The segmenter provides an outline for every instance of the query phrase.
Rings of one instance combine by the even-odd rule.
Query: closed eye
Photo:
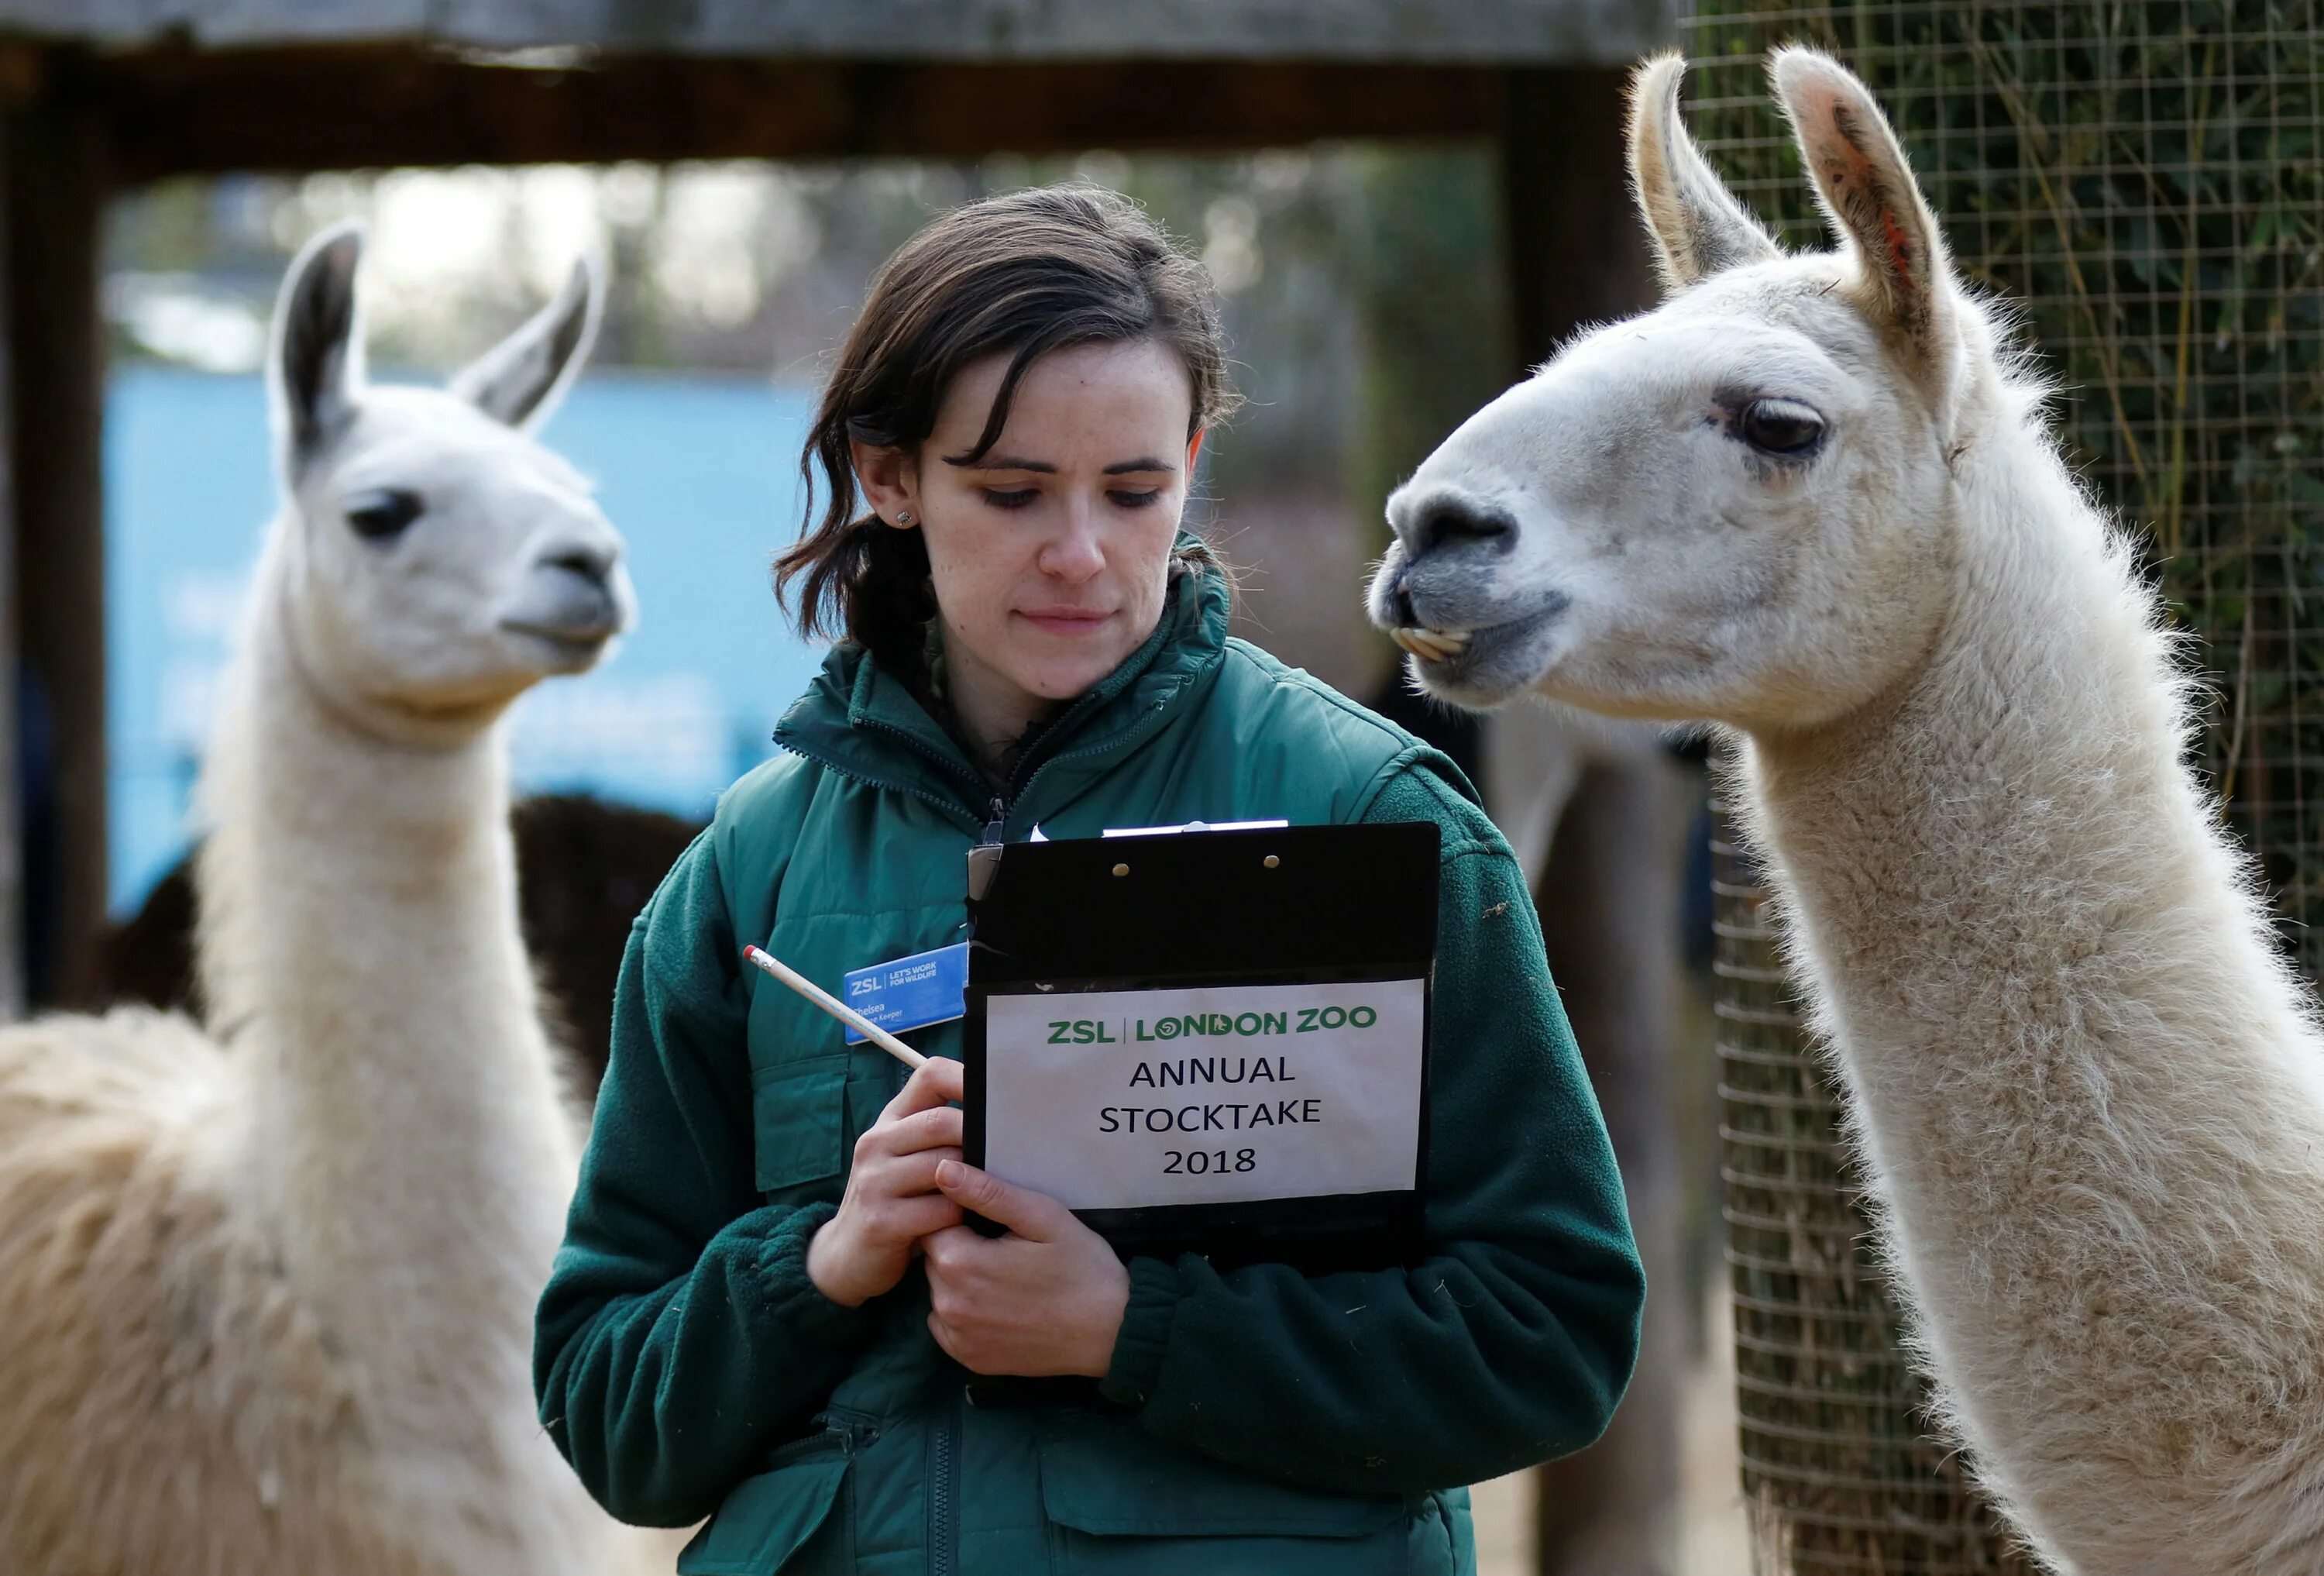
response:
[[[1157,488],[1143,492],[1110,491],[1107,495],[1110,501],[1118,506],[1130,509],[1141,509],[1154,504],[1161,495],[1162,489]]]
[[[990,506],[1004,510],[1020,509],[1030,503],[1037,495],[1037,489],[1028,488],[1008,491],[982,489],[982,497]]]

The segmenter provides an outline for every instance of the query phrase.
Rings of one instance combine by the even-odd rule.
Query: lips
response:
[[[1388,634],[1399,646],[1425,663],[1443,663],[1456,656],[1469,646],[1471,636],[1467,631],[1406,626],[1391,629]]]
[[[1099,628],[1109,621],[1111,613],[1089,610],[1061,608],[1017,610],[1016,615],[1047,632],[1066,636],[1084,634]]]

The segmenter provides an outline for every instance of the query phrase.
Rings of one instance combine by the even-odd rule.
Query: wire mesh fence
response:
[[[2313,976],[2324,954],[2324,0],[2107,0],[2107,4],[1886,3],[1818,5],[1698,0],[1685,40],[1694,60],[1691,123],[1736,191],[1795,244],[1827,244],[1760,68],[1769,47],[1796,38],[1830,47],[1868,79],[1898,126],[1965,277],[2020,304],[2028,336],[2060,390],[2054,418],[2082,475],[2143,536],[2150,568],[2200,649],[2214,693],[2200,746],[2231,823],[2258,856],[2289,947]],[[1899,1353],[1895,1308],[1864,1249],[1865,1223],[1836,1134],[1835,1096],[1808,1054],[1775,962],[1749,860],[1723,831],[1718,879],[1724,1147],[1746,1483],[1773,1566],[1803,1572],[1947,1572],[2021,1569],[1963,1483],[1959,1463],[1923,1437],[1920,1393]]]

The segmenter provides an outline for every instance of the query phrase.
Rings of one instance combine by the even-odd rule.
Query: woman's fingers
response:
[[[858,1137],[853,1152],[856,1168],[878,1165],[884,1160],[943,1147],[958,1148],[964,1141],[963,1112],[950,1107],[940,1107],[896,1120],[884,1120]]]
[[[964,1080],[961,1064],[948,1057],[932,1056],[914,1072],[896,1096],[882,1111],[881,1120],[899,1119],[964,1098]]]
[[[920,1240],[960,1224],[964,1216],[959,1205],[938,1192],[921,1191],[888,1194],[864,1201],[862,1216],[864,1231],[886,1251],[902,1251],[908,1257],[917,1250]]]
[[[1033,1241],[1053,1241],[1078,1221],[1055,1199],[1038,1192],[1011,1184],[964,1163],[948,1168],[942,1165],[930,1168],[933,1183],[963,1205],[1010,1229],[1014,1234]]]
[[[936,1168],[947,1160],[959,1161],[962,1152],[956,1146],[942,1146],[904,1156],[884,1157],[863,1171],[865,1190],[881,1197],[899,1198],[942,1193],[936,1181]]]
[[[961,1225],[963,1217],[960,1206],[941,1194],[925,1194],[893,1201],[887,1222],[897,1237],[908,1239],[915,1243],[931,1235]]]
[[[956,1107],[944,1106],[917,1113],[890,1125],[886,1147],[890,1153],[900,1156],[942,1147],[960,1147],[964,1137],[964,1113]]]

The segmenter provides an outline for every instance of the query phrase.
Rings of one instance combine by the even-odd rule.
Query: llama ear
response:
[[[1679,110],[1679,92],[1685,68],[1682,55],[1665,51],[1648,60],[1634,73],[1629,88],[1628,161],[1634,196],[1655,246],[1658,271],[1668,290],[1679,290],[1711,274],[1730,267],[1780,258],[1781,250],[1713,172],[1685,130]]]
[[[449,390],[502,422],[530,432],[546,422],[575,380],[593,342],[602,309],[603,288],[597,268],[586,258],[576,261],[563,288],[552,301],[497,346],[453,377]]]
[[[268,363],[269,387],[278,453],[286,475],[292,475],[338,430],[350,415],[364,382],[364,355],[354,281],[364,242],[361,225],[350,223],[333,227],[310,240],[291,264],[277,303]]]
[[[1803,163],[1833,231],[1850,244],[1862,271],[1858,304],[1911,355],[1924,374],[1939,378],[1949,363],[1952,323],[1948,258],[1934,217],[1917,185],[1904,151],[1874,98],[1859,79],[1832,59],[1809,47],[1791,46],[1776,51],[1768,69],[1775,92],[1792,123]]]

